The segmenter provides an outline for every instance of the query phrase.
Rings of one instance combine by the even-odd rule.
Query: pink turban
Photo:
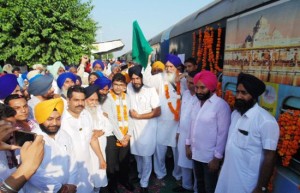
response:
[[[201,72],[196,74],[193,80],[194,80],[194,84],[195,84],[199,81],[200,81],[212,92],[214,92],[216,90],[218,81],[216,75],[209,71],[204,70],[202,71]]]

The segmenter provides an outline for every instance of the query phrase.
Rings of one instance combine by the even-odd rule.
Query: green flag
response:
[[[148,61],[149,54],[151,53],[153,49],[151,47],[145,38],[142,31],[139,26],[138,22],[134,20],[133,25],[133,30],[132,49],[132,57],[133,61],[140,64],[145,68],[146,68]]]

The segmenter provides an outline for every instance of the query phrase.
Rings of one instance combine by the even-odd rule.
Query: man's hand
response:
[[[60,193],[76,193],[77,191],[77,187],[75,185],[71,184],[63,184],[59,191],[57,192]]]
[[[212,172],[218,170],[220,166],[220,162],[221,160],[217,158],[214,157],[208,164],[209,170]]]
[[[106,169],[107,167],[107,165],[104,159],[100,159],[99,161],[100,165],[100,169]]]
[[[132,108],[129,112],[131,117],[137,119],[139,118],[139,114],[137,113],[138,112],[133,109]]]
[[[93,137],[98,138],[102,136],[103,134],[104,136],[104,131],[102,130],[93,130]]]
[[[23,172],[26,179],[28,181],[32,174],[33,175],[40,165],[43,159],[44,153],[44,143],[43,136],[39,135],[38,134],[33,142],[25,142],[20,151],[22,164],[20,165],[19,170],[20,168]]]
[[[192,158],[192,153],[190,145],[186,145],[186,157],[191,160]]]
[[[13,131],[17,130],[18,129],[14,128],[10,122],[4,120],[0,120],[0,142],[3,142],[9,139],[10,135]]]
[[[125,135],[124,137],[120,142],[124,148],[125,147],[128,145],[128,144],[131,136],[129,135]]]

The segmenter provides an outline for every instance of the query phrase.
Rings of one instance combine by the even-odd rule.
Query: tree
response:
[[[36,63],[51,64],[59,60],[66,64],[77,63],[82,54],[89,54],[92,47],[92,43],[95,42],[96,24],[90,17],[90,13],[93,8],[90,1],[82,4],[80,0],[16,0],[10,1],[4,0],[0,0],[0,23],[1,27],[0,32],[0,60],[4,60],[13,64],[26,64],[30,66]]]

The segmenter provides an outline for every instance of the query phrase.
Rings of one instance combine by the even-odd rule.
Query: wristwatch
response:
[[[261,188],[262,192],[267,192],[267,188],[265,187],[263,187]]]

